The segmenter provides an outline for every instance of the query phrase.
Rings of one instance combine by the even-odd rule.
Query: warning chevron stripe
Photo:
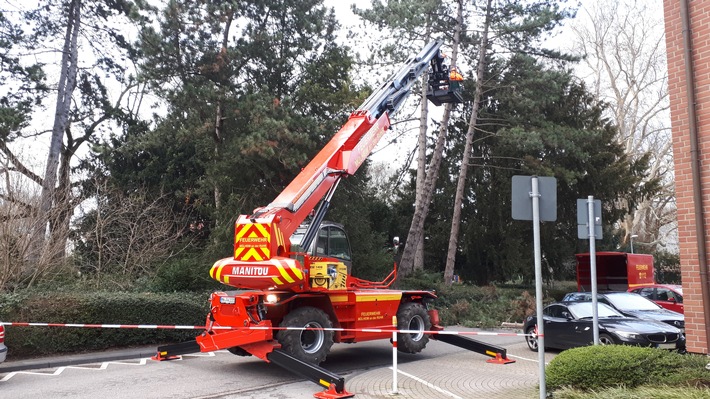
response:
[[[303,273],[301,269],[297,267],[295,261],[288,259],[290,260],[286,260],[286,262],[292,272],[298,280],[302,280],[304,276],[303,277]]]
[[[252,259],[257,261],[261,261],[264,259],[256,248],[251,248],[239,259],[243,261],[248,261]]]
[[[270,226],[258,223],[252,223],[238,226],[235,235],[235,251],[234,258],[238,260],[249,261],[259,261],[271,258],[270,247],[271,239]]]
[[[274,264],[278,269],[278,270],[281,275],[287,282],[291,283],[295,282],[295,279],[291,276],[289,274],[284,267],[279,261],[275,261]]]

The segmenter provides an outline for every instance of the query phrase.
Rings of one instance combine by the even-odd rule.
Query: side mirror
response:
[[[672,302],[676,302],[676,299],[673,297],[671,297],[667,299],[667,301]]]

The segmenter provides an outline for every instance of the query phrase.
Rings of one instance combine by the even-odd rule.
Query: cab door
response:
[[[343,262],[348,267],[348,273],[350,273],[352,266],[351,250],[347,236],[344,230],[340,227],[330,225],[332,226],[325,226],[320,228],[315,250],[315,256],[335,258]]]

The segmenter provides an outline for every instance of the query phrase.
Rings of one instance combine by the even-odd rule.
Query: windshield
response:
[[[593,317],[593,308],[591,302],[577,302],[569,305],[569,309],[572,314],[577,318]],[[619,313],[607,305],[602,303],[598,303],[598,318],[613,317],[623,317],[623,315]]]
[[[605,296],[617,309],[630,311],[639,310],[657,310],[661,308],[651,301],[637,294],[627,293],[621,293],[619,294],[609,294]]]

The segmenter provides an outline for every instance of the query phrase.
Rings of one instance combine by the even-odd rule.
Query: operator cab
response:
[[[351,249],[347,235],[342,224],[333,222],[323,221],[320,226],[317,237],[307,250],[300,248],[300,244],[304,237],[309,224],[303,224],[292,234],[291,239],[292,252],[304,251],[313,257],[326,257],[335,258],[343,262],[347,267],[349,274],[352,267],[352,260]]]

